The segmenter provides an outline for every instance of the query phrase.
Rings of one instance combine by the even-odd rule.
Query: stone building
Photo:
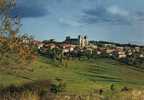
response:
[[[84,47],[88,46],[88,38],[85,34],[85,36],[78,35],[80,36],[78,36],[79,42],[80,47]]]
[[[65,41],[63,42],[75,45],[79,45],[80,47],[84,47],[88,46],[89,42],[88,43],[88,38],[85,34],[85,36],[79,35],[78,38],[72,38],[69,36],[67,36]]]

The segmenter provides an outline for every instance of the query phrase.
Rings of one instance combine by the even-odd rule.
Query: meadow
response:
[[[144,70],[140,70],[137,68],[119,63],[120,62],[110,59],[106,58],[102,58],[86,60],[82,60],[80,61],[76,59],[70,60],[67,61],[67,66],[62,65],[44,57],[41,57],[29,67],[33,68],[30,70],[32,71],[22,70],[16,73],[11,73],[11,71],[0,71],[0,86],[2,87],[6,87],[12,85],[18,86],[22,86],[23,84],[32,83],[39,83],[38,86],[47,89],[47,85],[43,85],[44,82],[49,80],[56,83],[56,79],[62,79],[66,84],[65,92],[68,93],[76,93],[85,94],[93,92],[98,90],[101,89],[109,91],[110,89],[111,84],[113,84],[116,90],[120,90],[124,87],[126,87],[130,89],[143,89],[144,87]],[[44,81],[43,84],[39,82]]]

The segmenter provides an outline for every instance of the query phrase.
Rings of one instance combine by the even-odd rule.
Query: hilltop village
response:
[[[64,56],[73,58],[74,57],[79,57],[77,58],[86,57],[89,59],[91,58],[104,57],[115,59],[122,62],[126,64],[135,65],[140,65],[144,63],[144,47],[142,46],[135,45],[129,44],[120,44],[111,42],[99,41],[89,41],[87,36],[85,34],[84,36],[80,35],[76,38],[72,38],[69,36],[67,36],[65,40],[62,42],[58,42],[53,39],[47,40],[41,41],[43,42],[37,41],[33,41],[34,45],[36,45],[38,49],[40,54],[48,55],[50,54],[48,51],[56,49],[60,51]]]

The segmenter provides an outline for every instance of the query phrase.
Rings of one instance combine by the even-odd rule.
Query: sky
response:
[[[76,37],[81,34],[82,35],[87,35],[90,41],[91,40],[96,40],[111,41],[123,43],[131,43],[144,44],[144,0],[17,0],[17,4],[15,8],[12,10],[12,14],[20,16],[22,25],[21,30],[22,33],[28,33],[33,35],[35,39],[43,40],[47,40],[51,38],[58,40],[64,40],[66,36]]]

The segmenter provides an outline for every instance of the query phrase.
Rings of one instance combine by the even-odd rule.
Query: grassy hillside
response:
[[[86,61],[82,61],[74,60],[68,61],[68,65],[67,67],[61,66],[59,66],[51,60],[44,58],[41,57],[41,58],[36,61],[32,66],[34,70],[32,71],[34,72],[27,72],[22,71],[17,74],[11,74],[6,71],[0,71],[0,85],[7,86],[13,84],[17,85],[21,85],[28,82],[32,82],[42,80],[53,80],[53,82],[56,78],[60,78],[63,79],[66,83],[67,84],[66,91],[68,92],[81,93],[85,93],[93,91],[96,89],[102,88],[105,89],[109,89],[109,88],[112,83],[115,84],[115,88],[119,89],[125,86],[132,88],[143,88],[144,80],[144,73],[143,71],[139,71],[135,68],[134,67],[121,64],[119,62],[109,59],[99,59]]]

